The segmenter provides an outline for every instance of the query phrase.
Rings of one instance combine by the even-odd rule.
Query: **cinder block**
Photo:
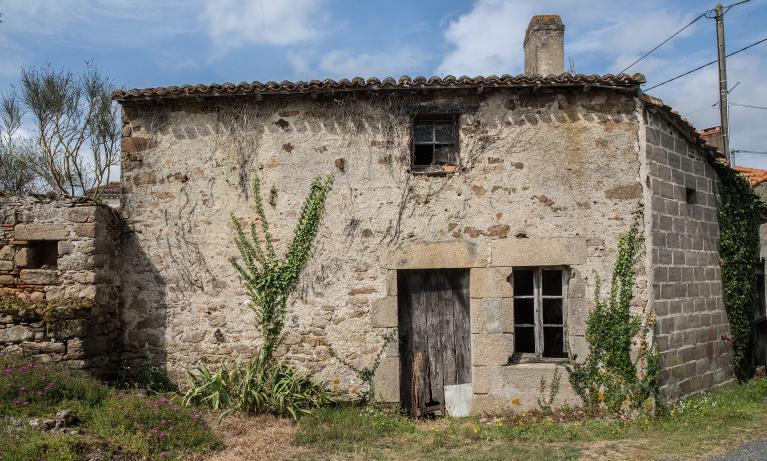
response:
[[[514,324],[513,317],[513,299],[509,298],[481,298],[483,299],[471,298],[470,304],[471,332],[476,334],[493,333],[513,333]]]
[[[473,268],[470,272],[470,296],[473,298],[500,298],[509,297],[513,296],[511,283],[509,283],[508,278],[512,271],[512,267],[488,267],[486,268]]]
[[[375,396],[376,400],[384,402],[399,402],[400,398],[400,369],[399,358],[395,357],[383,357],[373,379],[373,384],[375,388]]]
[[[398,327],[398,321],[397,296],[386,296],[386,297],[373,301],[370,312],[371,324],[373,328],[394,328]]]

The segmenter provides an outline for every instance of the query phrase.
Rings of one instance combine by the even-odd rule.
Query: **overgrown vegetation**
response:
[[[754,275],[754,268],[759,256],[759,224],[764,205],[751,187],[747,180],[729,167],[722,164],[714,164],[719,179],[718,184],[719,191],[718,216],[720,231],[720,245],[721,275],[724,306],[728,316],[733,346],[733,365],[735,376],[742,382],[752,376],[754,309],[756,293]]]
[[[589,355],[583,364],[572,360],[566,366],[573,389],[588,406],[603,406],[611,412],[627,416],[634,410],[640,409],[653,410],[657,394],[658,353],[650,335],[654,318],[631,314],[631,308],[636,280],[635,266],[643,246],[642,230],[643,214],[641,207],[634,215],[631,227],[619,237],[617,257],[613,270],[610,291],[607,299],[602,299],[600,279],[596,278],[595,295],[595,307],[587,316],[585,336],[589,344]],[[636,358],[632,358],[632,344],[636,340],[639,346]]]
[[[190,388],[184,396],[184,402],[188,405],[201,404],[222,411],[222,417],[236,411],[257,414],[268,413],[295,418],[329,402],[329,397],[322,387],[315,383],[308,377],[296,371],[282,359],[269,358],[262,347],[255,356],[246,361],[238,360],[222,364],[214,371],[203,365],[192,375]]]
[[[292,238],[284,257],[277,257],[262,201],[259,178],[253,179],[253,195],[259,224],[251,223],[248,236],[237,218],[232,213],[232,220],[237,233],[235,241],[242,260],[232,258],[231,263],[241,276],[251,302],[250,306],[256,314],[257,325],[261,332],[262,344],[249,360],[222,364],[216,371],[205,366],[199,367],[191,376],[190,388],[184,399],[187,404],[205,404],[228,413],[235,411],[289,415],[295,418],[329,401],[326,392],[308,377],[296,371],[284,360],[275,358],[275,352],[282,339],[288,298],[294,289],[300,274],[311,254],[312,246],[320,225],[326,197],[331,187],[332,177],[318,178],[313,180]]]
[[[378,368],[379,368],[381,359],[386,348],[397,336],[397,330],[392,330],[384,336],[383,343],[371,364],[360,368],[340,357],[332,346],[326,344],[330,355],[357,375],[357,376],[367,388],[360,396],[361,403],[368,404],[374,401],[375,397],[375,387],[373,379]]]
[[[95,459],[176,459],[190,453],[210,450],[218,444],[217,438],[207,427],[199,415],[180,407],[168,396],[147,396],[119,391],[79,370],[66,369],[58,366],[29,363],[17,358],[2,358],[0,364],[0,459],[6,460],[76,460],[85,459],[85,453],[98,454]],[[33,427],[29,418],[52,419],[60,410],[70,410],[76,417],[68,426],[49,432],[42,426]]]

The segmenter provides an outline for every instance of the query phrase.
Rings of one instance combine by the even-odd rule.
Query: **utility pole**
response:
[[[725,38],[724,34],[723,8],[720,2],[715,6],[716,18],[716,28],[717,34],[718,56],[719,84],[720,104],[721,133],[722,149],[728,164],[731,160],[729,146],[729,127],[728,104],[728,96],[726,66]]]

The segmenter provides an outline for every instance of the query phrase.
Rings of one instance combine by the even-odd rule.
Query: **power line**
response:
[[[730,105],[735,106],[749,108],[758,109],[767,110],[767,107],[762,106],[758,106],[743,104],[734,103],[730,103]]]
[[[742,150],[732,150],[733,155],[734,154],[738,153],[738,154],[742,153],[753,154],[767,154],[767,151],[760,151]]]
[[[678,35],[706,15],[706,12],[702,13],[681,29],[676,32],[639,58],[631,64],[624,69],[618,73],[623,73],[630,68],[648,56],[655,51]]]
[[[646,89],[643,91],[649,91],[653,89],[666,84],[683,77],[702,69],[711,65],[718,62],[718,60],[713,60],[709,62],[677,76]],[[727,54],[726,57],[730,57],[741,52],[746,50],[752,47],[767,41],[767,37],[760,40],[738,50],[734,52]]]

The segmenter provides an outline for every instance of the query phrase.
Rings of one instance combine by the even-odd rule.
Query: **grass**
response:
[[[609,457],[612,451],[618,459],[627,457],[648,459],[686,459],[729,448],[751,436],[756,438],[767,421],[767,379],[754,379],[748,383],[685,399],[667,409],[661,410],[655,418],[641,417],[628,422],[593,414],[576,409],[567,409],[554,413],[529,412],[502,418],[469,418],[411,422],[390,409],[373,410],[350,406],[342,406],[324,409],[299,421],[293,442],[310,449],[309,459],[349,458],[358,459],[383,459],[550,460],[590,459],[599,456]]]
[[[71,460],[88,459],[88,454],[97,454],[100,459],[183,459],[188,453],[209,451],[220,443],[197,413],[181,407],[172,397],[160,395],[147,396],[115,389],[81,371],[61,368],[51,365],[30,364],[2,358],[0,365],[0,460]],[[56,412],[63,409],[71,409],[81,420],[74,433],[43,432],[29,426],[29,420],[34,417],[53,418]]]

